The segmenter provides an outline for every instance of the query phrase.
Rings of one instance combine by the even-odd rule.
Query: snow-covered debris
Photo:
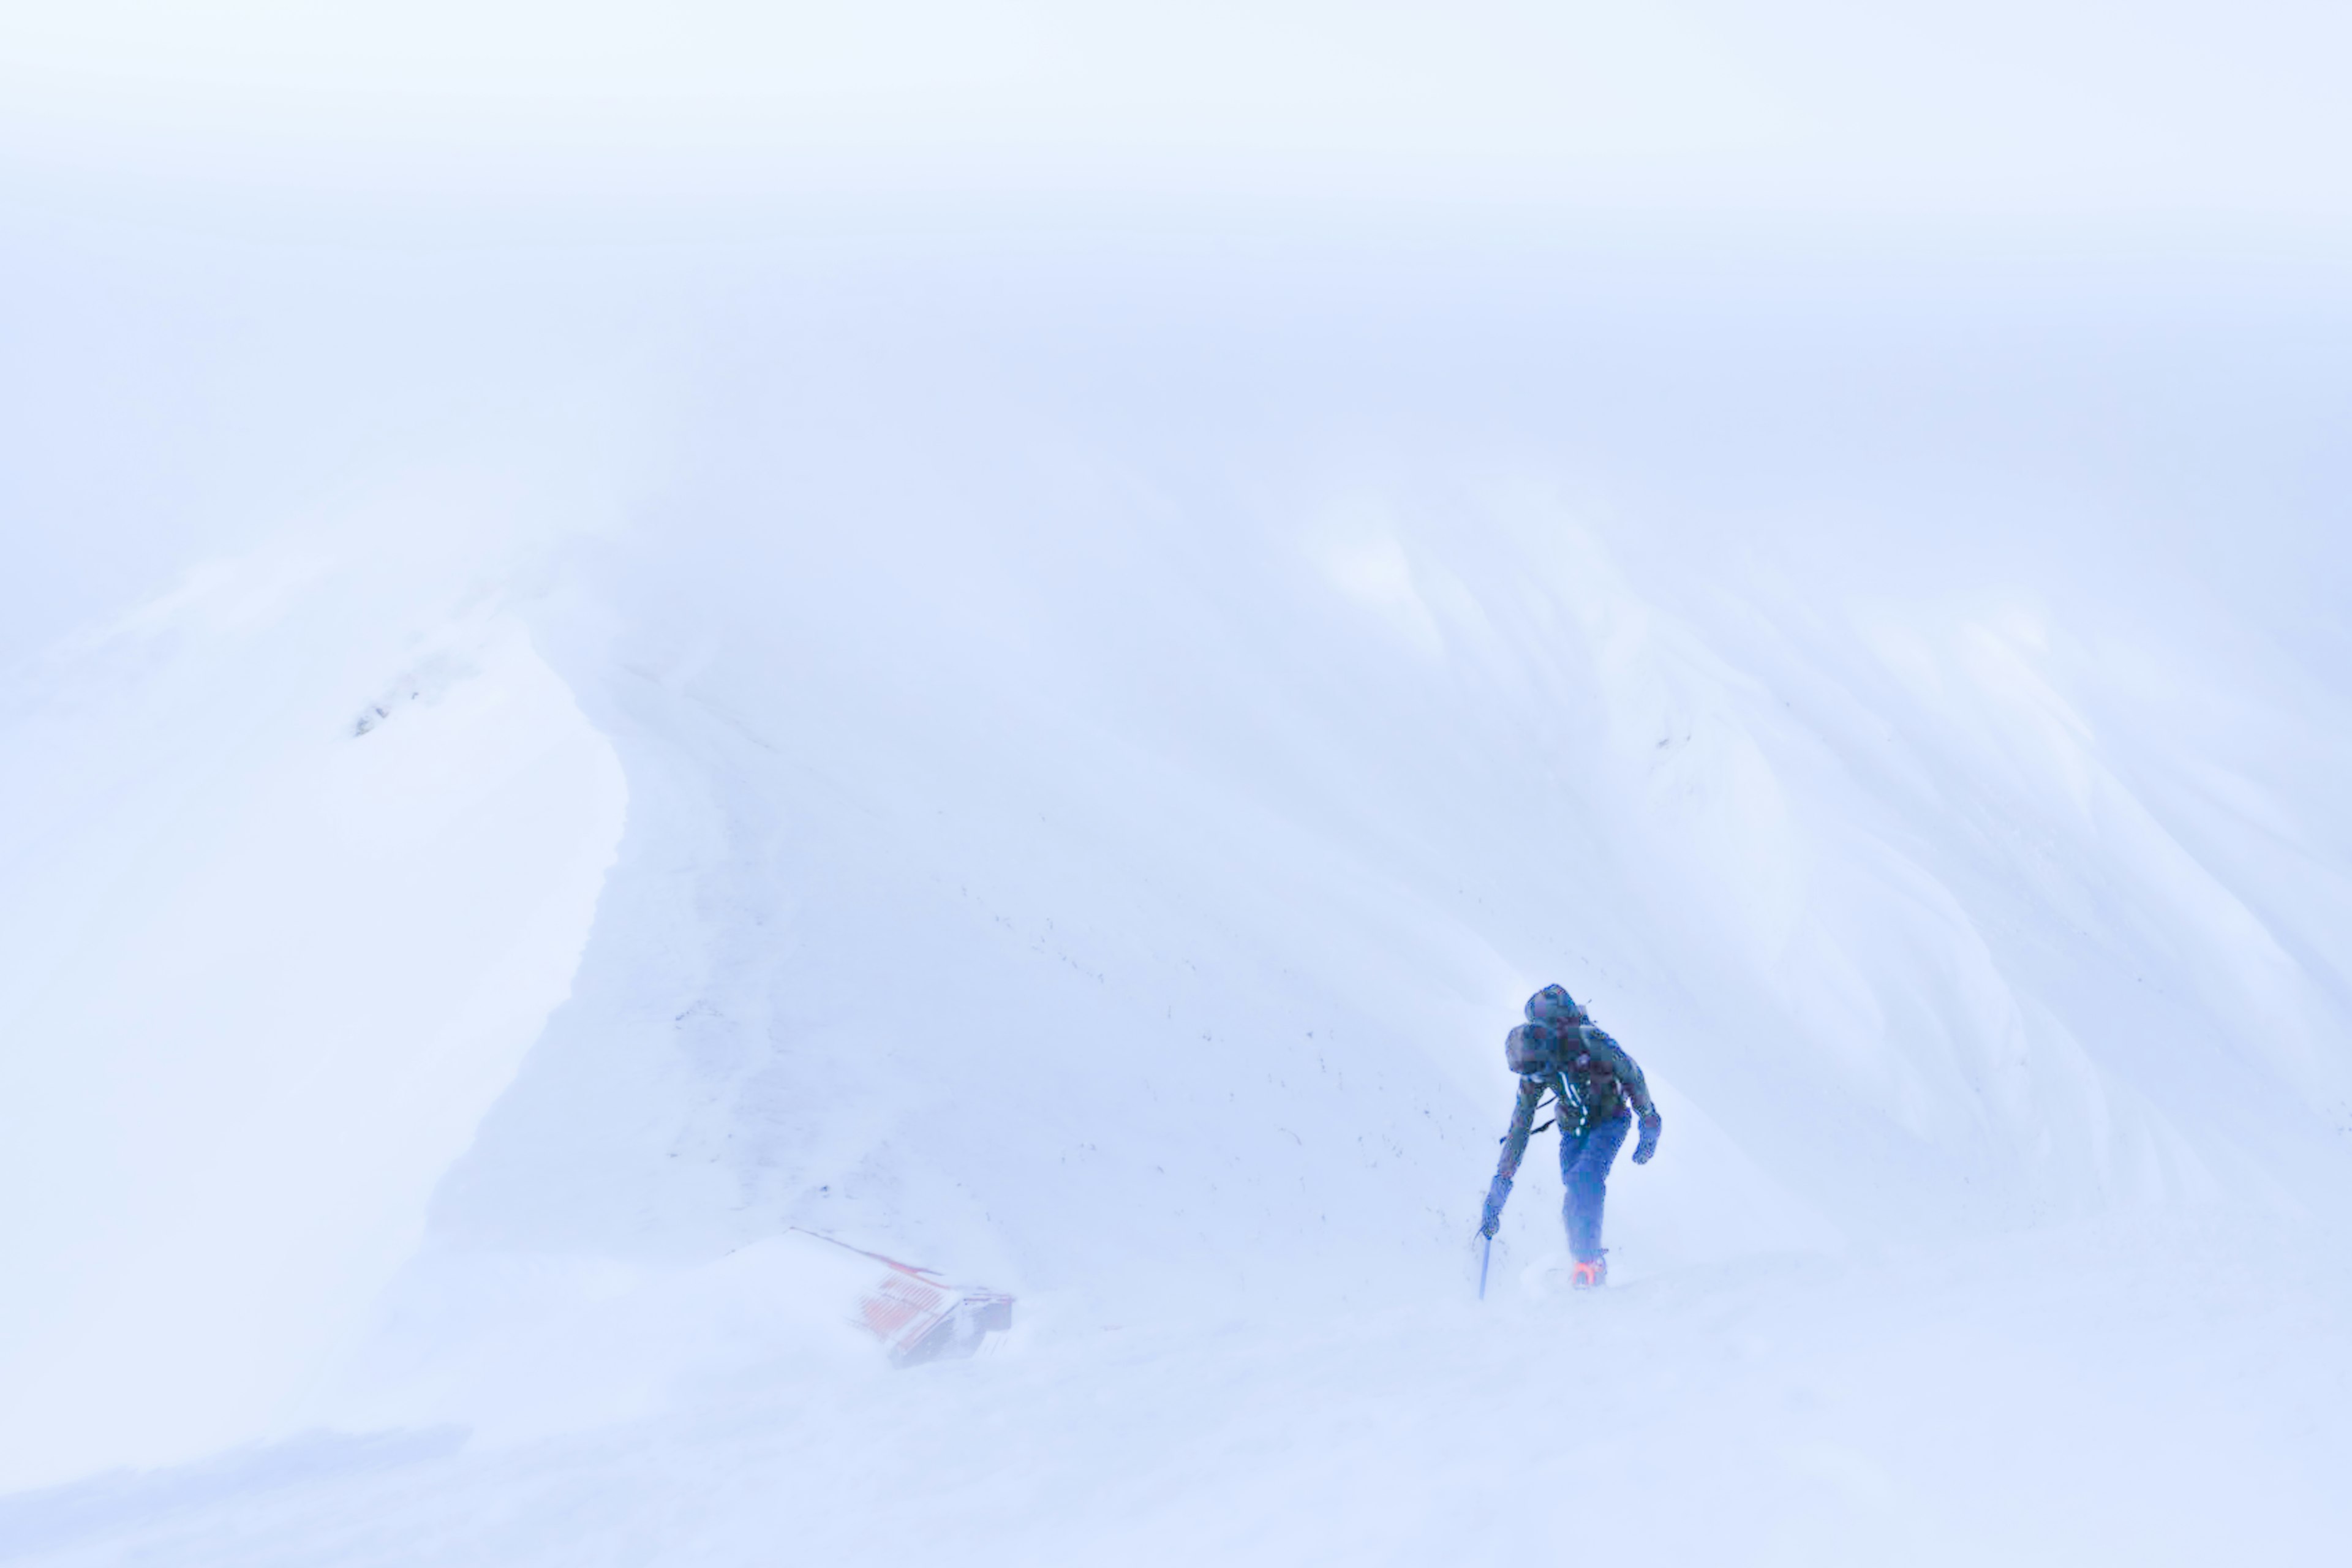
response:
[[[912,1265],[799,1226],[793,1231],[881,1264],[883,1271],[858,1295],[856,1321],[884,1345],[893,1365],[906,1367],[940,1359],[961,1359],[976,1353],[989,1334],[1011,1329],[1014,1298],[1003,1292],[951,1284],[931,1269]]]

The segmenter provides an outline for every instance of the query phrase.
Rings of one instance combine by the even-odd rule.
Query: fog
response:
[[[0,1542],[34,1562],[751,1562],[936,1547],[979,1560],[1390,1561],[1645,1550],[1668,1561],[2182,1561],[2250,1544],[2292,1563],[2341,1532],[2351,1006],[2342,421],[2351,393],[2327,14],[1864,9],[411,9],[357,20],[263,5],[18,13],[1,25],[0,407],[0,1239],[16,1283],[0,1326]],[[1567,984],[1647,1068],[1667,1122],[1658,1161],[1612,1180],[1609,1289],[1568,1289],[1548,1134],[1528,1157],[1480,1300],[1473,1230],[1512,1090],[1500,1036],[1545,981]],[[808,1230],[1015,1295],[1014,1326],[968,1363],[890,1368]],[[1567,1542],[1528,1542],[1525,1487],[1556,1462],[1564,1497],[1606,1497]]]

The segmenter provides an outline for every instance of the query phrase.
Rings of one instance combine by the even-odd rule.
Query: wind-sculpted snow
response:
[[[191,1468],[0,1501],[0,1552],[40,1563],[424,1563],[512,1568],[643,1561],[852,1563],[952,1552],[963,1563],[1430,1563],[1651,1556],[1671,1563],[2189,1563],[2241,1552],[2275,1562],[2326,1563],[2351,1512],[2339,1484],[2345,1359],[2341,1267],[2205,1236],[2191,1276],[2134,1239],[2046,1232],[2018,1241],[1840,1259],[1784,1258],[1690,1269],[1590,1299],[1538,1291],[1474,1304],[1377,1305],[1297,1322],[1248,1315],[1185,1327],[1061,1324],[1007,1354],[897,1373],[875,1359],[781,1358],[706,1384],[644,1415],[518,1443],[454,1443],[447,1428],[262,1447]]]
[[[415,1560],[510,1502],[520,1523],[486,1562],[619,1560],[714,1466],[726,1501],[655,1559],[765,1562],[783,1531],[822,1560],[957,1536],[986,1561],[1065,1561],[1133,1544],[1282,1562],[1483,1560],[1539,1529],[1513,1464],[1570,1454],[1626,1511],[1596,1540],[1731,1562],[1769,1526],[1765,1561],[2018,1559],[2076,1490],[2141,1561],[2228,1531],[2160,1484],[2220,1421],[2279,1542],[2334,1519],[2311,1457],[2346,1455],[2345,1377],[2341,1226],[2352,1123],[2345,673],[2319,606],[2344,563],[2302,531],[2336,472],[2298,383],[2253,432],[2184,391],[2228,356],[2147,327],[2146,363],[2053,392],[2046,368],[2084,363],[2000,310],[1890,344],[1868,305],[1632,299],[1623,316],[1577,315],[1535,289],[1412,316],[1291,279],[1263,282],[798,262],[709,314],[642,416],[671,435],[608,522],[457,547],[377,598],[358,567],[271,577],[266,551],[26,676],[6,742],[22,794],[5,914],[34,1008],[11,1028],[10,1224],[42,1287],[10,1310],[71,1318],[109,1280],[103,1342],[146,1357],[41,1479],[295,1431],[468,1430],[465,1452],[376,1460],[272,1493],[271,1458],[189,1528],[247,1511],[268,1560]],[[1643,1063],[1666,1117],[1658,1161],[1612,1181],[1609,1297],[1565,1300],[1549,1138],[1532,1152],[1501,1234],[1492,1310],[1466,1312],[1468,1243],[1511,1095],[1500,1039],[1532,988],[1565,983]],[[801,1226],[1016,1294],[1010,1342],[970,1366],[891,1373],[845,1329],[841,1288],[774,1245]],[[130,1480],[117,1533],[79,1524],[99,1492],[23,1501],[33,1547],[200,1556]],[[2184,429],[2207,431],[2276,512],[2222,546],[2207,471],[2168,468]],[[200,1113],[175,1143],[100,1141],[125,1069]],[[26,1041],[140,1041],[127,1063],[34,1073]],[[236,831],[235,876],[152,864]],[[2250,1371],[2198,1333],[2284,1338]],[[211,1221],[164,1248],[160,1192]],[[79,1195],[61,1221],[15,1197],[60,1181]],[[354,563],[398,536],[370,523],[334,536]],[[404,1089],[395,1070],[420,1039],[439,1079]],[[2053,431],[2097,427],[2095,441],[2052,468]],[[197,1353],[235,1317],[251,1359]],[[95,1237],[131,1263],[92,1269],[68,1245]],[[311,1085],[299,1042],[352,1068]],[[203,810],[153,780],[211,780]],[[2109,1539],[2071,1524],[2050,1561]]]
[[[182,590],[19,675],[0,720],[8,757],[3,965],[9,1049],[0,1064],[0,1237],[16,1282],[0,1307],[0,1359],[11,1394],[0,1470],[21,1485],[112,1463],[173,1460],[305,1418],[316,1387],[363,1337],[380,1291],[422,1239],[425,1199],[563,993],[624,815],[620,772],[514,617],[491,602],[439,604],[447,584],[392,582],[346,562],[252,560],[200,573]],[[382,687],[380,726],[355,736],[352,714]]]

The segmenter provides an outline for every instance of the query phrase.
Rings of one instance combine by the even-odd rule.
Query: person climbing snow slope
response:
[[[1550,984],[1530,997],[1525,1007],[1526,1022],[1511,1030],[1506,1042],[1507,1062],[1520,1076],[1517,1101],[1482,1215],[1480,1235],[1493,1238],[1540,1108],[1549,1093],[1560,1135],[1560,1165],[1565,1192],[1562,1213],[1578,1289],[1601,1286],[1606,1279],[1606,1252],[1601,1240],[1607,1175],[1636,1118],[1641,1134],[1632,1160],[1645,1164],[1655,1152],[1662,1123],[1639,1066],[1559,985]]]

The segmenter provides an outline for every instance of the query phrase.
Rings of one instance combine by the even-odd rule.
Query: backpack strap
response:
[[[1554,1114],[1551,1119],[1531,1129],[1531,1132],[1539,1132],[1556,1125],[1559,1126],[1565,1136],[1571,1135],[1569,1124],[1569,1111],[1573,1108],[1576,1121],[1575,1132],[1581,1132],[1589,1117],[1589,1110],[1575,1090],[1570,1077],[1562,1071],[1550,1074],[1547,1087],[1551,1094]]]

